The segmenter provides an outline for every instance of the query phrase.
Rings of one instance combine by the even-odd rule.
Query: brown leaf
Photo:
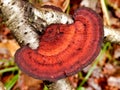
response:
[[[26,75],[27,74],[21,73],[20,77],[17,83],[14,87],[13,90],[18,90],[16,89],[23,90],[43,90],[42,87],[43,89],[42,85],[42,81],[40,80],[35,79]]]
[[[15,40],[8,40],[2,43],[0,43],[0,48],[5,48],[9,51],[11,56],[14,56],[14,54],[19,47],[19,46],[16,42]]]
[[[70,0],[41,0],[41,2],[37,2],[37,0],[31,0],[33,3],[35,7],[39,8],[40,6],[47,5],[52,5],[58,7],[62,9],[62,11],[65,11],[67,8],[69,4]]]

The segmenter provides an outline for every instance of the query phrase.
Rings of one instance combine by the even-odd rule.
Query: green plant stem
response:
[[[79,87],[82,87],[88,79],[92,73],[95,68],[95,67],[98,63],[101,59],[102,61],[102,57],[103,58],[108,47],[111,47],[111,45],[108,41],[104,46],[100,53],[93,64],[92,65],[92,66],[87,74],[80,84]]]
[[[11,89],[17,81],[19,77],[19,74],[16,74],[10,81],[5,84],[5,86],[6,90],[11,90]]]
[[[47,86],[45,84],[43,90],[49,90]]]
[[[3,73],[11,71],[19,70],[17,66],[13,67],[7,68],[0,70],[0,73]]]
[[[87,74],[84,79],[80,84],[80,88],[83,84],[84,86],[84,84],[88,79],[92,73],[95,68],[96,65],[99,61],[99,56],[103,55],[102,54],[102,50],[100,53],[100,54],[93,64],[93,66],[92,66]]]

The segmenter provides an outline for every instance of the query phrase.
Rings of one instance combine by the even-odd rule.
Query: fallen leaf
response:
[[[13,90],[18,90],[16,89],[23,90],[43,90],[42,87],[43,89],[42,84],[43,82],[41,80],[35,79],[31,77],[30,77],[27,75],[23,73],[21,73],[20,77],[17,83],[14,87]]]
[[[19,47],[18,43],[14,40],[8,40],[5,42],[0,43],[0,48],[5,48],[9,51],[11,56],[15,56],[14,55],[16,51]]]
[[[112,76],[108,78],[107,82],[109,86],[113,86],[119,88],[120,90],[120,77],[114,77]]]

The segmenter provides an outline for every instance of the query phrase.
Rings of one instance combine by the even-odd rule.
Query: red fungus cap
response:
[[[58,24],[50,25],[50,26],[46,28],[46,30],[44,34],[40,39],[39,49],[33,50],[27,46],[24,46],[17,51],[15,55],[15,61],[22,71],[23,71],[33,77],[36,78],[43,80],[55,81],[56,80],[72,75],[76,73],[92,62],[97,56],[98,55],[101,48],[101,46],[103,38],[103,27],[102,22],[99,16],[92,10],[88,8],[80,8],[75,12],[73,16],[74,20],[74,23],[69,25]]]

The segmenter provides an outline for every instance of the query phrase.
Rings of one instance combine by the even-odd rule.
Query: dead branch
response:
[[[104,32],[105,40],[110,42],[119,44],[120,46],[120,29],[115,29],[108,27],[104,27]]]
[[[68,80],[66,79],[60,79],[62,80],[58,80],[58,81],[53,83],[49,85],[48,86],[49,90],[72,90],[72,88]]]

